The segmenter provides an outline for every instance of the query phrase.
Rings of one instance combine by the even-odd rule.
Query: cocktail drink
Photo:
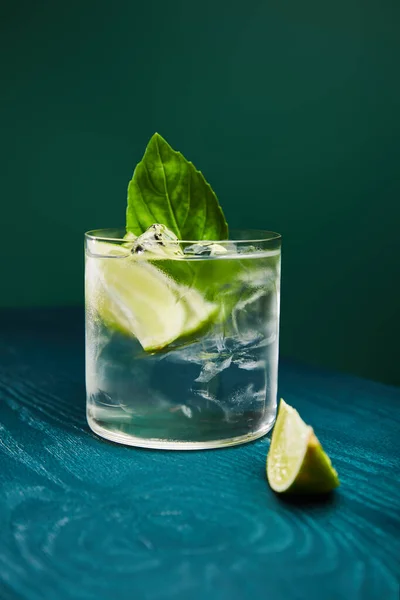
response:
[[[86,233],[86,362],[87,416],[90,427],[102,437],[128,445],[172,449],[196,449],[232,445],[260,437],[272,427],[276,411],[279,328],[280,265],[280,235],[262,231],[232,231],[229,236],[219,205],[205,201],[214,221],[204,218],[193,232],[201,235],[186,238],[184,225],[191,217],[184,205],[187,198],[186,164],[192,189],[200,173],[178,153],[174,152],[160,136],[153,136],[141,163],[137,166],[128,191],[127,227],[122,230],[99,230]],[[168,205],[161,219],[159,185],[167,197]],[[153,194],[146,199],[144,193],[146,177]],[[171,174],[171,163],[178,155],[179,169],[174,165],[175,180]],[[213,192],[206,183],[206,196]]]

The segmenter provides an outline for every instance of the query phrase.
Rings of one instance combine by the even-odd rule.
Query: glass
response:
[[[261,437],[272,428],[276,414],[279,329],[281,239],[277,233],[261,231],[232,231],[233,240],[213,242],[183,241],[178,245],[171,240],[168,257],[147,252],[138,247],[133,254],[132,242],[124,238],[125,230],[96,230],[85,235],[86,257],[85,282],[86,312],[86,363],[87,419],[92,430],[100,436],[119,443],[150,448],[189,450],[235,445]]]

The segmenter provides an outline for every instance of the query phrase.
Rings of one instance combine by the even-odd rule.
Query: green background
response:
[[[399,33],[399,1],[341,0],[329,3],[306,0],[170,2],[76,1],[68,2],[3,2],[0,12],[2,71],[1,114],[1,306],[81,304],[83,296],[83,232],[88,229],[123,225],[127,182],[151,134],[157,130],[202,169],[218,194],[231,227],[269,228],[281,232],[284,240],[281,353],[310,363],[329,366],[398,384],[400,272],[399,145],[400,132]]]

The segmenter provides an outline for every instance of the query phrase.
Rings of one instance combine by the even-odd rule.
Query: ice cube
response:
[[[190,255],[209,256],[216,256],[226,254],[236,254],[236,248],[235,244],[228,242],[223,245],[213,242],[206,242],[202,243],[197,243],[184,247],[184,254]]]
[[[206,361],[210,361],[217,357],[218,353],[217,349],[213,352],[208,352],[201,343],[194,343],[183,347],[180,349],[174,349],[174,351],[166,354],[161,358],[167,362],[180,363],[191,363],[195,365],[202,365]]]
[[[258,289],[249,296],[238,302],[232,311],[232,323],[235,332],[243,344],[250,344],[255,342],[258,338],[263,337],[262,319],[260,323],[260,315],[267,315],[265,302],[267,297],[267,292],[263,289]]]
[[[214,361],[210,362],[206,362],[202,368],[200,374],[195,380],[196,382],[207,383],[212,380],[215,376],[230,366],[232,361],[232,355],[227,358],[221,357]]]
[[[227,421],[229,421],[229,407],[225,406],[224,403],[217,399],[215,395],[208,389],[208,385],[204,388],[194,389],[191,391],[197,396],[205,400],[206,401],[205,406],[209,409],[211,405],[214,413],[220,412],[220,416]],[[204,407],[198,404],[197,409],[201,413]]]
[[[266,360],[254,360],[254,357],[248,358],[244,356],[241,356],[234,361],[234,364],[238,366],[239,369],[242,369],[252,371],[260,369],[266,370]]]
[[[235,392],[229,396],[229,402],[231,406],[244,406],[248,408],[256,403],[265,401],[265,397],[266,391],[265,387],[256,390],[253,382],[245,386],[241,387],[234,391]]]
[[[185,255],[186,254],[191,255],[196,255],[209,254],[209,248],[207,245],[203,245],[199,244],[196,243],[185,247],[183,251]]]
[[[263,268],[257,269],[253,268],[248,270],[244,270],[238,274],[238,280],[246,285],[249,285],[253,287],[261,287],[265,290],[274,290],[276,287],[276,274],[274,270],[270,268]]]
[[[158,256],[167,258],[172,256],[179,256],[183,255],[177,236],[165,226],[161,224],[153,224],[142,234],[133,241],[131,253],[135,255],[148,254],[153,254]]]
[[[186,417],[191,418],[192,416],[192,409],[189,407],[184,405],[180,405],[182,406],[180,407],[183,413]]]

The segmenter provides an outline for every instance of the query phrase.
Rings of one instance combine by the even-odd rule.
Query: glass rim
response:
[[[230,237],[227,239],[220,240],[212,239],[200,239],[178,240],[179,243],[184,244],[205,244],[209,243],[218,244],[225,244],[232,243],[239,244],[262,243],[275,242],[282,239],[282,235],[276,232],[268,230],[250,229],[232,229],[232,232],[251,234],[244,238]],[[99,229],[93,229],[84,233],[85,238],[95,241],[121,243],[126,243],[130,241],[118,236],[106,236],[107,233],[120,231],[122,232],[127,230],[124,228],[103,228]],[[170,243],[175,243],[171,241]]]

